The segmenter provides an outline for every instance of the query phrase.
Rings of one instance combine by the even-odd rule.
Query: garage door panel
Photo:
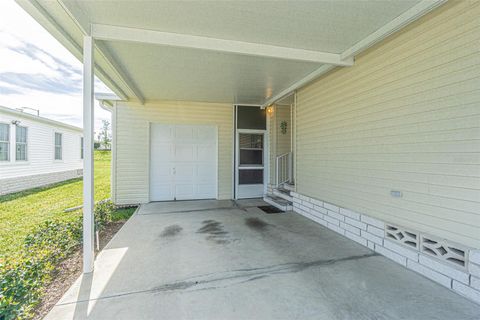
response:
[[[177,200],[195,199],[195,195],[194,191],[195,189],[195,185],[190,183],[185,184],[181,183],[177,183],[175,187],[175,195]]]
[[[151,173],[156,177],[160,179],[155,179],[152,181],[168,181],[173,182],[173,180],[172,165],[166,164],[155,164],[151,166]]]
[[[175,166],[175,172],[176,170],[175,177],[175,181],[178,182],[188,182],[193,183],[193,182],[195,178],[196,169],[196,165],[194,163],[190,164],[181,164],[177,163]]]
[[[196,198],[214,198],[215,196],[216,191],[215,186],[210,183],[206,184],[196,184],[195,188],[195,192]]]
[[[216,135],[216,131],[214,127],[210,127],[206,126],[204,127],[198,127],[197,130],[197,137],[199,141],[210,141],[215,140]]]
[[[175,149],[173,144],[171,143],[165,143],[161,142],[163,143],[158,143],[153,146],[152,147],[152,153],[153,153],[157,155],[161,155],[161,157],[157,157],[154,159],[156,159],[155,163],[163,163],[170,162],[174,161],[175,157]]]
[[[169,200],[205,199],[216,198],[217,188],[217,129],[213,126],[197,126],[175,125],[152,124],[151,137],[150,193],[150,199],[154,201]]]
[[[175,140],[178,142],[191,142],[192,140],[196,140],[195,129],[194,127],[188,126],[176,126],[175,129]]]
[[[154,185],[154,188],[151,188],[151,199],[153,199],[156,201],[164,201],[173,200],[175,195],[174,194],[173,185],[171,184],[158,184]]]
[[[196,150],[197,152],[197,157],[196,157],[198,161],[215,161],[215,146],[211,145],[198,145]]]
[[[165,200],[174,200],[174,177],[173,173],[174,147],[173,140],[174,127],[169,125],[152,124],[150,131],[150,140],[151,146],[150,157],[150,199],[158,201]]]
[[[152,124],[152,128],[154,129],[155,133],[156,134],[151,135],[151,137],[152,141],[161,142],[172,142],[174,139],[174,131],[175,127],[173,126],[168,125]]]
[[[193,144],[178,144],[178,142],[175,146],[175,161],[179,162],[196,161],[195,156],[196,154],[195,149],[195,145]]]
[[[204,182],[214,183],[216,174],[215,169],[215,168],[208,164],[197,164],[196,166],[197,180],[199,182],[201,182],[206,183]]]

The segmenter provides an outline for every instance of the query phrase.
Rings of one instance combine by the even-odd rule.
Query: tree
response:
[[[98,135],[98,141],[103,149],[110,149],[111,147],[111,141],[112,141],[111,137],[111,133],[110,122],[106,120],[102,120],[102,127],[100,132]]]

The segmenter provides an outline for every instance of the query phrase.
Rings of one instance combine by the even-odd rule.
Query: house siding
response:
[[[290,106],[279,105],[275,107],[276,119],[276,129],[277,133],[276,146],[276,154],[277,156],[291,151],[291,132],[292,128],[291,117],[291,113]],[[284,120],[287,124],[286,134],[281,132],[281,124]]]
[[[277,156],[291,151],[291,131],[293,127],[291,119],[291,107],[286,105],[274,105],[274,112],[272,116],[270,116],[269,127],[270,168],[270,184],[275,184],[276,174],[276,168],[275,168]],[[283,121],[287,121],[287,131],[284,135],[281,131],[281,124]]]
[[[480,247],[480,59],[479,51],[480,31],[480,1],[452,1],[431,13],[357,57],[354,67],[337,69],[297,92],[296,129],[296,184],[298,193],[360,212],[381,220],[430,234],[476,248]],[[401,191],[402,197],[391,197],[391,190]]]
[[[83,161],[81,158],[81,144],[82,130],[66,125],[57,124],[47,119],[40,118],[8,109],[2,107],[0,111],[0,122],[10,124],[10,161],[0,161],[0,194],[9,193],[64,180],[73,177],[80,176],[83,168]],[[16,120],[20,122],[20,126],[27,127],[27,161],[16,161],[15,156],[15,126],[11,122]],[[62,134],[62,160],[54,160],[54,135],[56,131]],[[30,179],[31,183],[25,183]]]
[[[233,106],[228,104],[222,104],[187,102],[158,102],[147,104],[143,106],[130,103],[117,103],[114,113],[114,160],[112,197],[117,204],[149,203],[149,155],[150,151],[149,134],[150,123],[182,124],[197,125],[215,125],[218,129],[218,199],[232,199],[233,153]]]
[[[275,183],[275,169],[276,147],[276,127],[275,114],[272,116],[267,113],[268,119],[268,128],[269,158],[269,184],[267,187],[268,193],[272,193],[272,187]]]

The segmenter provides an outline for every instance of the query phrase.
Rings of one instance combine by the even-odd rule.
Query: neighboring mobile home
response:
[[[0,194],[6,194],[46,185],[82,176],[83,166],[83,149],[82,145],[83,135],[83,130],[77,127],[28,113],[0,106]]]
[[[103,102],[111,106],[113,126],[112,197],[116,204],[133,204],[167,200],[204,199],[234,199],[264,196],[266,200],[283,208],[293,210],[480,303],[480,80],[479,29],[480,1],[427,1],[194,2],[131,2],[61,1],[62,5],[46,1],[17,1],[78,57],[84,59],[85,134],[91,142],[93,64],[96,74],[120,97]],[[85,239],[93,237],[90,209],[92,202],[88,183],[85,200]],[[93,269],[92,241],[85,243],[85,271]],[[94,177],[89,167],[86,182]]]

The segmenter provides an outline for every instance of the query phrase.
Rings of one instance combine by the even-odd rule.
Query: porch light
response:
[[[267,114],[271,116],[272,114],[273,116],[274,111],[274,107],[272,106],[268,106],[266,109]]]

